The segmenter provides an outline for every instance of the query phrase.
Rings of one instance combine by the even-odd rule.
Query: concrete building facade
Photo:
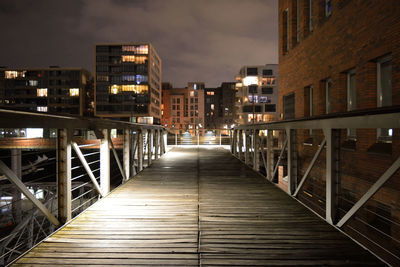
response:
[[[162,64],[161,60],[153,46],[149,43],[127,43],[123,44],[99,44],[95,46],[95,71],[96,75],[95,84],[95,115],[101,117],[113,117],[134,122],[155,124],[159,124],[161,119],[161,74]]]
[[[73,115],[88,116],[93,116],[93,78],[90,72],[81,68],[62,68],[57,66],[53,66],[48,68],[0,68],[0,107],[2,108],[38,112],[43,112]]]
[[[278,64],[268,64],[261,66],[245,66],[241,68],[239,74],[235,76],[236,84],[236,115],[237,117],[236,122],[240,124],[247,123],[265,122],[272,121],[277,119],[278,89]]]
[[[397,0],[382,1],[348,0],[331,1],[327,0],[279,0],[279,7],[279,119],[305,118],[327,114],[339,114],[366,109],[382,109],[400,105],[400,45],[400,6]],[[340,188],[338,198],[341,216],[360,198],[400,154],[399,129],[342,129],[341,134],[340,159]],[[400,265],[400,258],[396,256],[400,250],[400,227],[400,208],[398,200],[400,195],[400,175],[398,171],[374,196],[352,220],[343,227],[345,231],[393,265]],[[317,198],[324,189],[324,156],[322,153],[310,175],[310,182],[305,185],[302,200],[321,214],[323,199]],[[322,131],[298,131],[298,149],[299,171],[303,173],[323,137]]]

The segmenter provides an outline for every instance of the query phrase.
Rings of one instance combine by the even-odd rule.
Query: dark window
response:
[[[257,93],[257,86],[249,86],[248,89],[249,89],[249,93]]]
[[[258,71],[257,68],[247,68],[247,75],[250,75],[255,76],[253,75],[257,76],[258,75]]]
[[[262,87],[262,94],[273,94],[273,88],[269,87]]]
[[[265,107],[265,112],[276,112],[276,105],[274,104],[266,104]]]
[[[289,16],[288,14],[289,12],[287,8],[283,13],[282,15],[283,29],[282,42],[283,48],[282,46],[283,52],[284,54],[288,52],[289,48]]]
[[[284,119],[294,119],[295,117],[295,94],[294,93],[284,96],[283,102],[284,106]]]
[[[269,76],[273,75],[273,70],[271,69],[264,69],[263,72],[263,76]]]
[[[249,105],[251,106],[247,105],[249,106],[243,106],[243,112],[252,112],[253,110],[253,106]]]

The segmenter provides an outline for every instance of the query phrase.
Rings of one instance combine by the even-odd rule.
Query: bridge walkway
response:
[[[174,148],[132,179],[89,208],[80,215],[19,259],[13,266],[63,265],[102,266],[116,265],[155,266],[254,266],[258,265],[269,266],[314,265],[372,266],[383,265],[379,260],[265,179],[232,156],[228,151],[221,148],[195,148]]]

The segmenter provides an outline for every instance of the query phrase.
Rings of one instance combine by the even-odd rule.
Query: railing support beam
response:
[[[110,154],[109,141],[111,137],[110,136],[110,132],[107,128],[102,130],[103,137],[100,141],[100,185],[101,191],[103,196],[107,195],[110,191]]]
[[[143,169],[143,152],[144,146],[143,141],[143,132],[141,129],[137,131],[137,140],[138,154],[137,152],[138,158],[138,172],[142,171]]]
[[[267,178],[269,181],[273,181],[274,165],[274,159],[273,140],[273,130],[268,130],[267,133],[267,166],[266,170]]]
[[[288,150],[288,154],[287,158],[288,162],[287,164],[288,176],[288,192],[291,196],[292,195],[294,191],[296,186],[297,174],[297,155],[296,134],[296,130],[287,128],[286,130]]]
[[[57,182],[58,204],[58,217],[61,223],[64,223],[72,219],[72,205],[71,180],[72,176],[71,171],[72,164],[71,161],[72,153],[71,144],[72,138],[72,134],[71,130],[67,129],[58,129],[57,136],[56,159],[57,157]]]
[[[54,215],[34,196],[22,182],[11,169],[8,168],[4,162],[0,160],[0,170],[9,181],[17,187],[19,191],[27,197],[53,224],[57,226],[61,224],[60,223]]]
[[[258,173],[259,169],[260,162],[259,153],[259,146],[260,148],[259,139],[259,130],[254,129],[253,132],[253,136],[252,140],[253,146],[253,170],[257,171]]]
[[[131,166],[130,168],[131,163],[130,156],[131,155],[130,150],[134,148],[132,148],[131,140],[132,142],[131,134],[131,130],[127,129],[125,129],[123,133],[123,168],[125,175],[125,182],[129,179],[131,174],[130,172]]]
[[[338,201],[339,179],[339,171],[340,141],[340,129],[323,129],[326,141],[326,219],[330,224],[334,224],[336,222]]]
[[[153,132],[152,130],[148,130],[147,133],[147,146],[148,154],[147,152],[148,160],[148,165],[149,167],[152,163],[152,150],[153,136]]]

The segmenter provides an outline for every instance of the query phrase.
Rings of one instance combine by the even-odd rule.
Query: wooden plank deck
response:
[[[190,148],[175,148],[130,181],[116,189],[108,196],[91,207],[81,215],[19,259],[13,266],[42,265],[72,266],[84,265],[107,266],[111,265],[160,266],[226,266],[243,265],[254,266],[258,265],[269,266],[314,265],[372,266],[383,265],[380,261],[281,191],[222,149]]]

